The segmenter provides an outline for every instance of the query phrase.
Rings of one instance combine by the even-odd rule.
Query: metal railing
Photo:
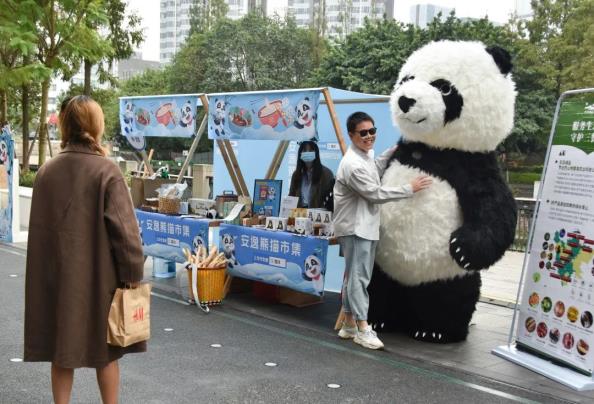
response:
[[[517,210],[518,214],[514,241],[509,250],[525,252],[526,249],[534,212],[536,200],[532,198],[515,198],[517,205]]]

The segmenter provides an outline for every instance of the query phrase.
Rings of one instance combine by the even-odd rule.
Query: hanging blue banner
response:
[[[8,125],[2,129],[0,136],[0,240],[8,242],[12,242],[13,202],[13,177],[14,149],[14,143]]]
[[[317,138],[317,113],[321,90],[316,90],[257,93],[214,94],[210,96],[209,103],[208,130],[209,138],[217,140],[231,139],[290,140],[302,141]]]
[[[120,98],[120,122],[122,135],[126,137],[134,148],[138,150],[145,150],[145,137],[190,137],[195,133],[196,119],[196,112],[198,101],[198,95],[183,95],[181,96],[129,97]]]
[[[300,236],[285,232],[268,231],[263,229],[223,224],[220,228],[219,250],[224,253],[228,263],[228,271],[231,275],[289,288],[297,291],[318,296],[323,295],[328,245],[328,240],[314,237]]]
[[[208,249],[209,221],[205,219],[183,218],[179,216],[173,216],[136,210],[136,214],[140,229],[143,246],[144,254],[147,255],[181,263],[185,262],[186,259],[183,253],[183,247],[195,253],[201,244]]]

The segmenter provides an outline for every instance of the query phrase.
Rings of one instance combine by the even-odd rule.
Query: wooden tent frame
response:
[[[216,141],[238,196],[250,198],[250,194],[232,146],[230,140],[216,140]],[[343,155],[346,153],[347,148],[338,119],[333,99],[330,94],[329,88],[325,87],[323,88],[301,89],[297,90],[263,91],[248,92],[244,93],[263,93],[286,92],[316,90],[321,91],[327,106],[340,149]],[[276,176],[287,151],[290,141],[286,140],[281,140],[274,154],[271,162],[265,175],[265,179],[274,179]],[[208,115],[208,98],[206,94],[201,94],[201,99],[206,112],[205,120]],[[217,94],[218,95],[225,95],[225,93]]]

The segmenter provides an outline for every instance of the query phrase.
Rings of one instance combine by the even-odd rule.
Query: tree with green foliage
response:
[[[16,125],[21,124],[23,139],[23,169],[28,171],[28,137],[32,103],[30,102],[37,100],[35,96],[31,97],[31,87],[51,75],[51,70],[35,59],[38,38],[35,34],[35,23],[42,17],[41,10],[33,0],[18,1],[12,0],[6,0],[0,10],[0,125],[9,122]],[[20,115],[18,106],[20,103]]]
[[[189,37],[195,33],[198,33],[210,31],[216,24],[219,21],[226,18],[229,8],[227,4],[224,0],[194,0],[190,8],[190,28]]]
[[[594,40],[594,0],[532,0],[533,18],[529,20],[515,22],[519,34],[534,46],[534,61],[543,73],[545,86],[554,90],[557,98],[563,91],[579,88],[590,87],[594,81],[594,59],[592,55]]]
[[[177,93],[188,92],[206,92],[239,91],[266,89],[296,88],[302,86],[314,68],[315,42],[310,30],[297,27],[293,19],[282,20],[278,18],[271,18],[254,13],[237,20],[222,19],[218,21],[210,31],[194,33],[173,60],[171,74],[171,90]]]
[[[106,50],[105,55],[97,55],[96,59],[85,58],[84,63],[84,86],[83,93],[87,95],[91,95],[91,74],[93,65],[97,65],[100,83],[108,81],[115,85],[115,78],[111,76],[111,71],[114,61],[129,58],[133,53],[134,47],[138,46],[143,42],[144,38],[143,32],[140,26],[142,20],[137,14],[133,13],[126,16],[126,2],[119,0],[104,0],[103,6],[107,17],[107,21],[102,21],[102,25],[91,27],[101,32],[107,32],[105,39],[110,45]]]
[[[38,45],[37,56],[39,62],[56,73],[60,72],[67,78],[79,69],[75,61],[87,59],[95,59],[100,55],[106,54],[110,44],[90,27],[100,25],[108,20],[101,0],[36,0],[35,5],[40,9],[42,17],[35,24]],[[47,119],[48,95],[50,84],[50,77],[46,77],[41,84],[41,110],[39,118],[39,166],[45,162],[46,144],[48,140]]]

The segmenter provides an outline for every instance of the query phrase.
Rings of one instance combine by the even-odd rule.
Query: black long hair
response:
[[[312,163],[312,175],[310,181],[313,183],[320,180],[322,175],[322,170],[323,170],[320,157],[319,149],[316,142],[312,141],[305,141],[300,144],[298,151],[297,158],[297,164],[295,172],[297,184],[301,184],[302,178],[307,171],[307,167],[305,163],[301,160],[300,156],[306,145],[308,145],[312,147],[315,153],[315,159]]]

